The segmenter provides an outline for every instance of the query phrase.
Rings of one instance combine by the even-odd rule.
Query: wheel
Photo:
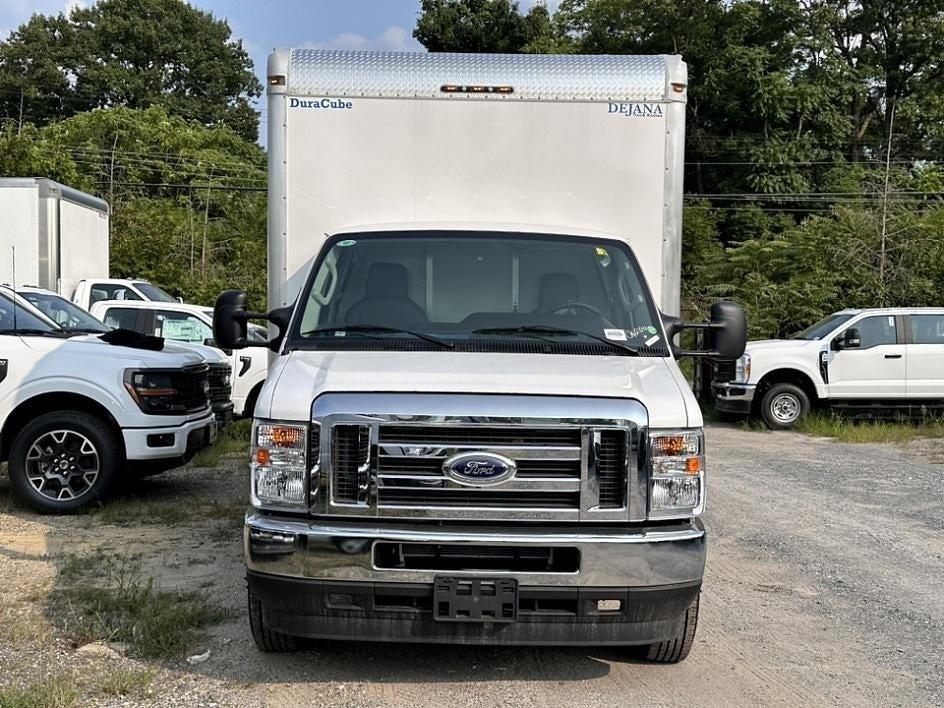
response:
[[[761,415],[766,425],[772,429],[789,429],[806,416],[810,409],[810,400],[805,391],[796,385],[788,383],[779,383],[771,386],[765,393],[762,399],[760,409]]]
[[[269,629],[265,624],[263,619],[261,603],[251,590],[247,590],[250,623],[252,635],[258,650],[265,652],[289,652],[297,650],[299,643],[296,637]]]
[[[688,655],[694,642],[699,609],[699,595],[686,610],[684,625],[679,635],[668,640],[650,644],[645,655],[645,660],[661,663],[677,663],[685,659]]]
[[[20,499],[39,512],[48,513],[71,512],[106,497],[117,479],[119,470],[123,464],[122,444],[118,433],[109,422],[91,414],[79,411],[62,411],[44,414],[25,425],[12,442],[9,457],[9,474],[14,491]]]

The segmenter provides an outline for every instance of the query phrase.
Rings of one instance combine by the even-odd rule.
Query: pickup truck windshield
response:
[[[325,349],[421,349],[664,356],[668,356],[656,314],[633,255],[627,246],[615,240],[528,234],[440,232],[401,232],[382,234],[361,234],[329,242],[302,294],[301,317],[297,318],[290,339],[290,347]]]
[[[32,334],[59,333],[60,331],[47,321],[36,316],[20,304],[16,304],[4,293],[0,293],[0,334],[13,334],[18,332]]]
[[[20,296],[22,297],[65,330],[71,332],[105,333],[111,329],[86,311],[69,301],[50,293],[43,293],[32,291],[20,291]]]
[[[790,339],[819,340],[853,317],[853,313],[835,313],[824,318],[805,329],[790,335]]]
[[[137,281],[132,284],[151,301],[178,303],[179,301],[162,289],[148,282]]]

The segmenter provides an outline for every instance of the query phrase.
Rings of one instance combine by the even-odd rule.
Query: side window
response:
[[[96,283],[91,286],[90,291],[90,303],[106,300],[138,301],[143,300],[138,294],[124,285],[118,284]]]
[[[910,324],[911,342],[917,344],[944,344],[944,314],[930,314],[926,315],[913,315],[909,316]]]
[[[155,312],[155,334],[171,340],[198,343],[202,343],[206,339],[212,337],[212,332],[209,326],[194,315],[178,312],[162,310]]]
[[[137,330],[138,309],[115,307],[107,309],[102,319],[106,325],[115,328],[120,328]]]
[[[859,329],[861,338],[861,344],[860,348],[864,349],[877,346],[897,343],[896,317],[890,315],[866,317],[851,326]]]

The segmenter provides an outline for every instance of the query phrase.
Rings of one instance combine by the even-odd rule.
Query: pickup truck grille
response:
[[[170,375],[172,387],[177,390],[174,399],[175,404],[181,406],[188,412],[195,412],[209,408],[208,389],[208,366],[204,364],[173,371]]]
[[[229,364],[221,363],[209,364],[209,394],[211,403],[227,403],[231,398],[232,389],[230,379],[231,368]]]
[[[313,404],[311,452],[313,481],[311,511],[318,515],[383,519],[584,522],[623,522],[646,519],[646,471],[638,452],[639,441],[644,439],[645,409],[634,400],[481,395],[451,396],[436,394],[339,394],[324,394]],[[464,477],[460,469],[465,454],[473,462],[480,453],[487,460],[506,462],[509,469],[491,481]]]

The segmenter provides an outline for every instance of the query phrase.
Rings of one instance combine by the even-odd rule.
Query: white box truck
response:
[[[0,282],[34,285],[71,297],[79,281],[85,278],[107,278],[109,274],[109,205],[101,199],[46,178],[0,178],[0,212],[3,216],[0,232]]]
[[[251,507],[244,524],[251,630],[261,650],[291,650],[297,637],[464,643],[638,645],[652,661],[676,662],[686,657],[693,641],[705,558],[705,447],[700,410],[676,362],[679,354],[739,357],[745,342],[744,312],[734,303],[715,303],[711,323],[687,326],[678,320],[686,66],[678,56],[535,56],[277,50],[269,57],[269,314],[248,313],[244,292],[228,291],[217,300],[214,330],[220,347],[245,347],[247,319],[266,317],[273,325],[271,372],[256,404],[251,456]],[[672,340],[686,326],[706,329],[711,351],[680,353]]]

